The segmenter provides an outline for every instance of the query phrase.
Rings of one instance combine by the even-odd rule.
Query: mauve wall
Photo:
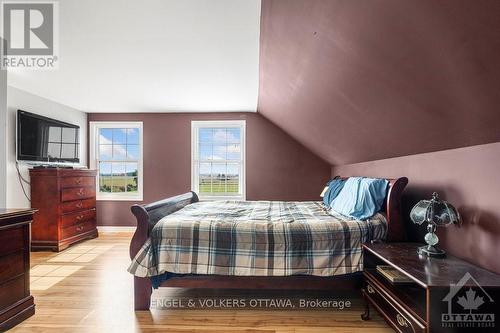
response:
[[[405,191],[403,199],[408,235],[411,240],[423,241],[423,230],[409,221],[409,212],[412,206],[421,199],[430,198],[432,192],[436,191],[446,200],[453,204],[459,211],[462,216],[463,224],[460,228],[453,226],[438,229],[438,235],[441,240],[441,246],[453,254],[485,268],[500,273],[500,174],[500,143],[489,144],[382,160],[332,167],[332,174],[348,176],[396,177],[403,176],[409,177],[409,185]]]
[[[88,121],[143,121],[144,135],[144,202],[150,202],[189,191],[191,187],[191,120],[246,120],[246,200],[317,200],[322,189],[330,174],[330,165],[314,155],[280,129],[258,114],[252,113],[212,113],[208,114],[188,113],[171,114],[163,113],[161,114],[89,114]],[[98,225],[117,226],[135,226],[135,220],[129,209],[134,202],[126,201],[98,201]]]

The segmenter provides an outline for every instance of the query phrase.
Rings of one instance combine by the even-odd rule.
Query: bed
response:
[[[328,214],[319,202],[233,201],[200,202],[196,194],[191,192],[149,204],[132,206],[132,211],[137,219],[137,227],[130,246],[131,265],[129,270],[134,276],[135,310],[148,310],[153,286],[158,287],[264,289],[309,289],[342,290],[359,287],[362,265],[361,243],[375,240],[400,241],[403,237],[400,203],[401,194],[408,181],[406,178],[388,179],[387,193],[382,211],[366,221],[361,221],[334,214]]]

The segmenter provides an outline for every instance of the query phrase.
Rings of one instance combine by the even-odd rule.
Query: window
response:
[[[142,151],[142,122],[90,122],[90,167],[98,170],[97,191],[97,200],[143,200]]]
[[[192,121],[192,190],[196,192],[202,199],[226,199],[245,200],[245,121]]]

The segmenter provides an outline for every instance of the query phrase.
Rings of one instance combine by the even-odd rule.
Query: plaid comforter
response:
[[[362,243],[374,239],[382,239],[386,237],[387,226],[385,217],[381,214],[377,214],[371,219],[364,221],[355,220],[339,215],[330,215],[319,202],[235,201],[214,201],[193,203],[176,212],[161,219],[152,230],[149,238],[133,260],[129,268],[129,272],[139,277],[153,277],[164,273],[257,276],[284,276],[300,274],[305,275],[330,276],[356,272],[362,270]]]

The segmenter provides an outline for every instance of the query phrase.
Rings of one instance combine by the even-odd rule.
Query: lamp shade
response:
[[[414,206],[410,213],[410,217],[413,222],[420,225],[425,222],[431,223],[440,226],[444,226],[452,223],[455,224],[460,224],[460,217],[458,212],[454,206],[443,200],[440,200],[438,194],[434,192],[431,200],[422,200]]]

